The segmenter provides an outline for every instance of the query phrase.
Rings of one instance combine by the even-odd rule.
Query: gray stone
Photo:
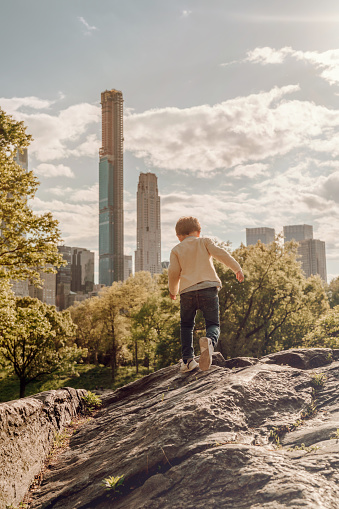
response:
[[[81,508],[154,509],[245,508],[257,509],[302,508],[337,509],[339,497],[338,479],[339,455],[338,441],[332,439],[338,416],[338,396],[339,362],[329,363],[328,349],[312,349],[308,354],[305,349],[299,354],[307,370],[312,366],[326,364],[310,372],[280,363],[285,354],[277,357],[277,365],[271,355],[250,366],[234,370],[214,365],[206,372],[195,370],[186,374],[180,374],[178,365],[165,368],[103,396],[104,408],[71,439],[70,447],[61,457],[55,468],[47,472],[39,490],[35,493],[32,508],[74,509]],[[282,448],[276,448],[270,440],[270,430],[284,425],[292,429],[313,399],[314,372],[326,374],[325,384],[317,392],[318,414],[304,422],[292,432],[281,436]],[[103,478],[124,475],[124,483],[117,493],[107,494],[102,484]],[[302,443],[310,447],[318,443],[319,449],[295,450]],[[221,362],[220,353],[215,360]]]
[[[81,398],[88,391],[66,388],[58,390],[49,391],[29,397],[0,404],[0,509],[4,509],[9,504],[17,505],[21,501],[35,477],[41,470],[44,460],[48,454],[56,432],[60,432],[66,424],[70,422],[73,417],[84,410],[84,405]]]
[[[311,348],[309,349],[292,349],[271,354],[261,358],[261,362],[277,364],[285,364],[300,369],[313,369],[318,367],[327,365],[333,361],[333,351],[329,348]]]

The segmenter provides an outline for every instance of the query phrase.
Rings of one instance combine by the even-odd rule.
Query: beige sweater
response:
[[[170,255],[170,264],[168,270],[169,286],[169,290],[172,295],[176,295],[191,286],[204,281],[210,281],[217,282],[221,287],[221,282],[215,270],[212,257],[221,262],[230,268],[236,273],[241,270],[239,263],[223,249],[215,245],[212,240],[206,237],[202,237],[188,236],[173,248]]]

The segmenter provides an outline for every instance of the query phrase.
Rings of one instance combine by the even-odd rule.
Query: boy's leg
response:
[[[180,295],[180,331],[182,351],[182,358],[185,362],[186,360],[194,358],[193,341],[193,331],[195,323],[196,307],[196,297],[195,292],[188,292]]]
[[[206,337],[211,339],[212,345],[214,349],[217,344],[220,334],[219,306],[218,290],[215,286],[214,288],[210,288],[199,290],[199,308],[202,312],[205,320],[206,330]]]
[[[206,337],[202,337],[199,342],[200,346],[200,353],[199,366],[201,370],[207,370],[210,368],[212,361],[212,354],[218,340],[220,334],[219,311],[219,302],[217,288],[207,288],[199,291],[199,308],[202,312],[205,320],[206,330]]]

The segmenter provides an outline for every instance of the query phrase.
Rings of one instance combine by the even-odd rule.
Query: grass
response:
[[[70,375],[72,376],[54,374],[51,378],[47,378],[35,381],[27,385],[25,396],[33,395],[39,392],[66,387],[80,388],[92,391],[98,389],[115,389],[144,376],[148,373],[147,368],[139,367],[139,372],[137,376],[135,372],[135,367],[131,366],[127,366],[119,367],[113,384],[111,377],[111,369],[101,365],[97,366],[89,364],[80,364],[76,366],[76,375]],[[17,399],[19,398],[19,381],[17,377],[8,373],[7,371],[2,370],[0,373],[0,402],[4,402]]]

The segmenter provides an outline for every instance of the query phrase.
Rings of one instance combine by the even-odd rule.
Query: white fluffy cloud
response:
[[[306,51],[306,52],[295,50],[290,47],[284,47],[277,50],[270,47],[259,47],[252,50],[247,53],[246,61],[263,65],[274,64],[280,64],[289,56],[301,61],[306,61],[313,65],[321,71],[320,76],[332,85],[339,82],[339,49],[328,50],[323,52],[313,51]]]
[[[48,177],[46,178],[53,177],[65,177],[74,178],[75,176],[73,172],[69,167],[62,164],[56,165],[51,164],[47,163],[41,163],[35,168],[34,173],[39,176]]]
[[[326,150],[324,143],[328,144],[334,134],[334,130],[339,124],[338,112],[307,101],[289,100],[285,96],[299,91],[299,86],[292,85],[279,88],[275,88],[270,91],[232,99],[213,106],[205,105],[185,109],[167,108],[150,110],[140,114],[128,114],[125,120],[125,147],[140,158],[144,158],[149,165],[172,170],[185,170],[197,173],[200,176],[207,176],[219,169],[227,169],[239,165],[247,165],[262,162],[267,158],[286,154],[293,149],[307,147],[312,143],[315,150]],[[326,140],[323,139],[323,133],[326,128]],[[333,150],[337,150],[337,146],[332,145]]]
[[[27,132],[33,135],[34,141],[31,143],[29,151],[38,161],[44,162],[48,162],[67,158],[71,156],[96,156],[98,152],[99,142],[96,135],[87,134],[90,126],[100,123],[101,117],[101,110],[99,106],[86,103],[73,105],[56,113],[43,111],[27,111],[27,106],[36,110],[45,110],[55,102],[41,100],[35,97],[27,97],[25,98],[0,99],[0,104],[2,104],[7,113],[11,114],[17,119],[23,121],[27,127]],[[85,135],[86,137],[85,141],[82,140]]]

